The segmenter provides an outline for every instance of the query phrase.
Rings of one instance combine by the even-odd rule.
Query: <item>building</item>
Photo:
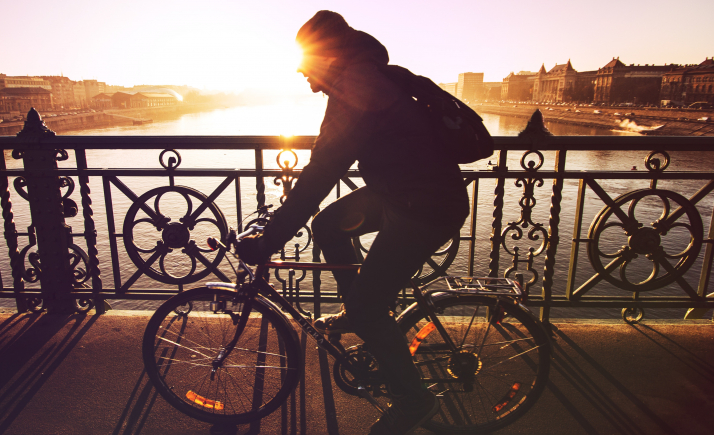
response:
[[[593,99],[597,71],[589,71],[579,72],[574,69],[570,60],[565,64],[557,64],[547,73],[543,64],[540,70],[536,73],[533,84],[532,99],[534,101],[550,103],[557,103],[561,102],[565,103],[576,102],[591,103]]]
[[[537,73],[526,71],[521,71],[517,74],[511,73],[502,80],[500,98],[501,100],[522,101],[529,101],[533,99],[533,89]]]
[[[86,89],[83,81],[73,82],[73,91],[75,103],[78,107],[84,108],[88,108],[88,102],[86,93]]]
[[[565,64],[556,65],[547,73],[543,64],[536,75],[533,88],[533,100],[540,102],[563,102],[566,88],[574,88],[577,77],[577,72],[572,66],[570,60]]]
[[[613,58],[610,62],[597,71],[594,96],[594,103],[615,104],[621,103],[644,104],[655,104],[659,103],[663,76],[677,67],[676,65],[626,65],[617,58]]]
[[[111,93],[105,92],[91,97],[92,107],[98,110],[113,109],[122,109],[165,106],[178,104],[179,100],[176,96],[166,93],[150,93],[146,92],[136,93],[121,92]]]
[[[0,89],[7,88],[39,88],[52,91],[52,86],[50,82],[40,77],[20,76],[8,76],[4,74],[0,74]]]
[[[106,84],[103,82],[99,82],[96,80],[84,80],[85,90],[87,101],[93,101],[92,98],[97,95],[106,91]]]
[[[466,102],[484,98],[484,92],[483,83],[484,73],[478,73],[469,72],[465,73],[460,73],[458,77],[458,84],[454,94],[458,99]]]
[[[141,92],[133,95],[130,101],[132,108],[139,107],[154,107],[172,105],[178,104],[179,100],[174,95],[166,93],[155,93]]]
[[[50,83],[54,108],[56,110],[68,109],[76,106],[74,95],[73,83],[69,78],[61,76],[42,76],[42,78]]]
[[[714,104],[714,58],[706,58],[706,60],[698,65],[683,66],[675,68],[671,71],[664,74],[662,78],[660,96],[660,104],[664,106],[673,105],[688,105],[697,102],[706,102]]]
[[[25,114],[33,107],[40,112],[47,111],[51,111],[53,106],[52,101],[52,94],[49,90],[39,87],[7,87],[0,90],[0,112],[8,113],[9,112],[18,112],[21,114]]]
[[[437,85],[447,92],[454,96],[458,95],[457,94],[458,83],[440,83]]]
[[[576,80],[573,87],[567,88],[564,93],[564,101],[571,102],[592,103],[594,99],[595,86],[597,75],[597,71],[593,70],[594,71],[577,72]]]
[[[109,109],[113,108],[113,94],[101,93],[91,97],[90,102],[91,100],[90,106],[98,110],[102,110]]]
[[[476,99],[480,100],[499,101],[502,89],[502,82],[482,82],[482,91],[478,94]]]
[[[123,109],[132,108],[131,104],[132,98],[134,94],[126,92],[116,92],[111,95],[111,108]]]

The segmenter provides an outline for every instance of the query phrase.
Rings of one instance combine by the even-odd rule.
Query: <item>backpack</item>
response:
[[[439,145],[451,160],[457,163],[470,163],[493,155],[494,142],[478,114],[464,103],[441,88],[428,78],[416,75],[407,69],[396,65],[387,65],[381,69],[388,79],[395,83],[422,106],[432,121]]]

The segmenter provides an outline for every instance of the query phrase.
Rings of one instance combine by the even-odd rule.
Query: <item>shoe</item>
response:
[[[425,390],[416,395],[406,395],[396,399],[387,409],[383,415],[374,423],[370,429],[369,435],[406,435],[410,434],[437,413],[440,407],[439,399],[430,391]]]
[[[353,332],[343,306],[343,308],[338,314],[321,317],[315,320],[313,324],[314,328],[322,333],[349,333]]]

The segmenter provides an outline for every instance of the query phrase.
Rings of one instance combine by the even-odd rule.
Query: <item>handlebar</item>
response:
[[[231,234],[229,234],[228,241],[228,246],[227,246],[219,240],[213,237],[207,237],[207,243],[210,249],[215,251],[219,248],[223,250],[228,251],[231,244],[233,243],[237,243],[244,238],[252,235],[262,233],[265,227],[264,225],[253,224],[248,227],[245,231],[239,234],[235,234],[235,230],[231,230]]]
[[[259,233],[262,233],[265,227],[264,225],[260,225],[254,224],[249,226],[247,230],[237,235],[236,236],[236,241],[239,241],[248,236]]]

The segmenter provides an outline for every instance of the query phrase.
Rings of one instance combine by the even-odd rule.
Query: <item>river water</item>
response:
[[[138,126],[115,127],[63,133],[67,135],[182,135],[274,135],[278,134],[317,135],[324,110],[324,101],[313,100],[309,103],[229,108],[191,114]],[[566,170],[644,170],[643,160],[647,152],[611,151],[569,152]],[[561,240],[556,259],[554,294],[564,294],[571,248],[577,180],[565,180],[560,228]],[[475,275],[488,274],[494,180],[483,179],[480,183],[478,200]],[[197,150],[181,150],[182,168],[254,168],[253,151]],[[114,187],[112,195],[117,232],[122,232],[124,220],[137,224],[127,227],[133,234],[137,246],[149,251],[162,236],[151,225],[141,221],[145,214],[130,211],[131,201]],[[157,151],[106,150],[87,152],[90,168],[160,168]],[[543,186],[535,188],[532,223],[523,229],[527,236],[513,240],[513,231],[508,234],[506,247],[512,252],[516,246],[523,255],[532,247],[537,253],[544,238],[528,240],[527,231],[540,223],[547,229],[552,180],[544,180]],[[113,282],[105,206],[101,179],[90,178],[93,206],[99,238],[100,265],[105,286],[112,287]],[[235,190],[231,186],[215,200],[217,208],[206,212],[202,217],[217,218],[224,215],[228,226],[237,227],[238,216]],[[484,114],[484,122],[493,135],[518,135],[528,120]],[[506,189],[503,225],[520,220],[522,188],[509,179]],[[702,153],[672,153],[671,170],[710,170],[707,159]],[[648,195],[636,205],[637,220],[648,226],[663,212],[663,202]],[[582,309],[553,309],[551,316],[556,317],[619,318],[619,309]],[[631,133],[551,123],[547,127],[556,135],[610,135]],[[648,187],[648,181],[603,180],[599,182],[612,198],[627,192]],[[167,178],[123,177],[122,181],[138,195],[168,184]],[[160,199],[161,212],[176,220],[186,212],[186,200],[178,194],[170,193]],[[163,259],[165,274],[183,277],[192,266],[187,257],[179,252],[174,252]],[[618,226],[605,230],[600,245],[601,252],[614,252],[628,241]],[[661,239],[668,252],[680,252],[687,246],[689,232],[680,226]],[[221,183],[219,178],[176,178],[176,185],[188,186],[208,195]],[[637,258],[627,269],[627,279],[634,283],[646,279],[652,271],[652,264],[646,258]],[[588,227],[603,206],[602,201],[589,191],[587,195],[581,237],[586,237]],[[696,181],[660,182],[658,187],[675,191],[690,198],[704,183]],[[256,199],[255,187],[245,179],[241,187],[240,203],[244,216],[255,209]],[[31,223],[26,202],[14,194],[13,209],[18,230],[22,232]],[[595,273],[585,249],[581,246],[575,285],[581,285]],[[121,282],[126,282],[136,269],[119,238],[118,243]],[[534,279],[533,292],[540,293],[545,253],[535,256],[533,268],[538,276],[525,272],[526,279]],[[468,247],[463,242],[450,271],[454,274],[466,274]],[[193,230],[191,235],[197,242],[217,233],[217,226],[206,220]],[[156,301],[109,301],[117,309],[150,309],[156,306]],[[589,295],[632,295],[628,292],[603,281]],[[681,318],[686,310],[680,309],[647,310],[647,318]],[[282,188],[266,178],[266,203],[278,204]],[[684,278],[696,289],[702,260],[701,252]],[[696,205],[708,229],[713,201],[710,195]],[[684,295],[676,283],[646,295]],[[142,275],[133,288],[168,287]],[[8,260],[1,259],[3,286],[11,286]],[[265,151],[265,167],[277,168],[275,152]],[[508,164],[510,168],[519,168],[522,153],[510,153]],[[501,249],[500,272],[511,265],[511,256]],[[543,169],[548,170],[554,167],[554,153],[545,152]],[[82,229],[81,211],[79,216],[67,220],[77,233]],[[298,152],[298,169],[309,161],[309,152]],[[22,167],[6,150],[5,157],[8,167]],[[323,289],[334,290],[334,282],[323,274]],[[477,162],[465,168],[486,170],[486,162]],[[61,167],[76,167],[72,154],[68,161],[60,162]],[[323,203],[323,207],[337,197],[334,191]],[[224,260],[220,268],[231,276],[229,267]],[[78,187],[71,197],[81,204]],[[198,286],[202,281],[216,279],[210,276],[186,287]],[[0,299],[0,305],[11,306],[13,301]],[[368,247],[371,239],[367,235],[362,242]],[[309,275],[302,287],[310,288]],[[600,258],[596,262],[608,263],[610,259]],[[140,254],[145,262],[150,254]],[[78,237],[74,243],[85,246]],[[310,260],[306,251],[301,259]],[[156,197],[152,196],[147,204],[152,204]],[[21,238],[20,247],[28,243]],[[343,184],[342,195],[348,189]],[[461,235],[469,234],[465,227]]]

